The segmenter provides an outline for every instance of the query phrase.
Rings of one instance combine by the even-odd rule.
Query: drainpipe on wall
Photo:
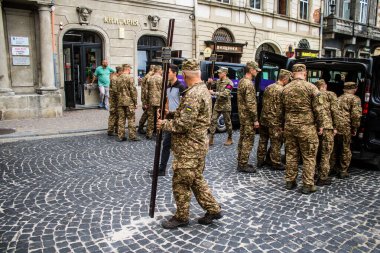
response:
[[[197,13],[198,7],[198,1],[196,0],[194,0],[194,24],[195,42],[195,59],[198,59],[199,55],[199,45],[198,41],[199,37],[198,32],[198,17]]]
[[[322,57],[323,39],[323,30],[324,14],[324,0],[321,0],[320,15],[320,30],[319,47],[319,57]]]
[[[55,5],[54,0],[51,0],[51,24],[52,42],[53,59],[54,71],[54,80],[55,86],[58,90],[59,88],[59,87],[57,75],[57,57],[55,43],[54,25],[55,21]]]

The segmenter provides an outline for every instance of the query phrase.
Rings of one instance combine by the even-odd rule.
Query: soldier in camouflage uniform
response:
[[[321,107],[323,100],[318,89],[312,84],[306,81],[306,66],[303,64],[295,64],[292,69],[293,73],[293,81],[285,86],[281,95],[280,111],[283,116],[286,154],[286,171],[285,175],[286,185],[286,189],[290,190],[296,188],[297,184],[296,181],[298,173],[298,165],[299,155],[301,154],[303,162],[302,182],[303,181],[302,193],[307,194],[314,193],[317,189],[314,183],[314,178],[316,159],[318,144],[317,126],[319,129],[318,135],[323,133],[323,111]]]
[[[154,67],[154,75],[149,78],[147,82],[148,84],[148,93],[149,101],[148,114],[148,118],[146,136],[147,139],[151,139],[153,134],[154,129],[154,125],[156,117],[156,113],[160,106],[160,102],[162,89],[162,66],[158,65]]]
[[[116,82],[120,74],[122,73],[123,69],[120,67],[116,67],[116,73],[113,73],[111,76],[109,91],[110,96],[109,99],[109,109],[108,128],[107,133],[109,136],[113,136],[117,135],[118,131],[117,124],[118,126],[117,100],[118,96],[116,90]]]
[[[177,208],[175,215],[168,220],[163,222],[162,225],[165,229],[170,229],[182,226],[187,226],[189,223],[189,211],[192,192],[200,206],[207,211],[204,217],[198,219],[198,223],[206,225],[211,224],[214,219],[218,219],[222,217],[220,205],[216,201],[211,192],[203,176],[203,172],[205,167],[205,158],[208,151],[208,144],[207,131],[210,126],[210,122],[212,110],[212,102],[206,86],[200,77],[200,68],[197,60],[187,60],[182,63],[183,77],[186,83],[189,88],[183,92],[183,96],[172,120],[167,119],[163,120],[157,119],[157,129],[161,129],[172,133],[172,149],[174,157],[172,165],[173,169],[173,178],[172,180],[173,192]]]
[[[350,150],[351,138],[356,135],[357,129],[360,125],[360,122],[362,114],[361,100],[358,96],[354,95],[356,93],[358,85],[354,82],[345,82],[344,85],[344,94],[339,97],[338,100],[340,111],[340,119],[341,121],[338,127],[338,132],[336,146],[339,151],[339,146],[341,151],[337,156],[337,165],[339,174],[337,175],[341,178],[345,178],[349,177],[348,168],[350,164],[352,155]]]
[[[138,133],[142,134],[146,134],[146,131],[143,130],[146,120],[147,122],[148,116],[149,100],[148,85],[147,81],[154,73],[154,69],[155,65],[150,65],[150,69],[148,73],[142,78],[141,83],[141,98],[143,113],[141,117],[139,122]]]
[[[281,94],[284,86],[290,82],[292,77],[292,72],[281,68],[277,82],[266,87],[263,97],[263,105],[260,120],[260,139],[257,154],[257,166],[260,167],[264,165],[264,162],[270,165],[273,169],[284,170],[284,167],[281,162],[281,147],[283,142],[283,138],[281,117],[279,109],[281,101]],[[267,146],[270,138],[270,149],[267,151]],[[267,161],[263,160],[267,157]]]
[[[238,163],[237,170],[240,172],[255,173],[256,169],[252,164],[248,164],[249,158],[254,142],[255,133],[255,129],[259,128],[259,124],[258,120],[257,109],[256,94],[255,87],[252,81],[255,77],[261,70],[256,62],[251,61],[246,64],[244,69],[245,75],[239,82],[237,93],[238,110],[240,123],[240,134],[238,146]]]
[[[231,92],[233,88],[233,84],[231,80],[227,76],[228,68],[224,67],[220,67],[218,71],[219,79],[211,85],[216,87],[216,91],[210,90],[210,94],[216,96],[216,100],[214,106],[211,122],[210,133],[210,138],[209,145],[213,145],[214,141],[214,136],[216,129],[217,121],[220,115],[222,114],[224,118],[225,126],[226,124],[228,134],[228,138],[224,144],[224,145],[228,146],[233,144],[232,137],[231,109]]]
[[[323,134],[319,136],[319,147],[318,152],[320,155],[320,162],[318,167],[317,165],[318,173],[318,179],[316,184],[319,186],[327,185],[331,185],[331,179],[328,177],[330,169],[330,157],[333,150],[334,144],[334,137],[337,132],[337,127],[339,123],[339,115],[338,100],[336,95],[332,92],[327,90],[327,83],[322,79],[315,83],[316,87],[320,90],[321,94],[320,96],[323,98],[324,121],[323,130]]]
[[[125,141],[125,130],[126,118],[128,121],[128,135],[130,141],[135,141],[140,140],[136,137],[135,116],[135,112],[137,105],[137,93],[136,88],[134,85],[134,78],[130,75],[131,67],[129,64],[123,64],[123,73],[118,77],[117,82],[116,89],[118,96],[118,137],[117,141]]]

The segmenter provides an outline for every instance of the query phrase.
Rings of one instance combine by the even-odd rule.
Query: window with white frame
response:
[[[309,0],[300,0],[300,18],[303,19],[308,20],[309,18]]]
[[[362,23],[367,23],[368,6],[368,0],[360,0],[360,11],[359,22]]]
[[[230,0],[215,0],[218,2],[225,3],[229,4],[230,2]]]
[[[350,19],[350,12],[351,0],[343,0],[343,5],[342,18],[344,19],[348,19],[346,20]]]
[[[261,5],[260,7],[260,1],[262,0],[250,0],[250,7],[256,9],[260,9]]]

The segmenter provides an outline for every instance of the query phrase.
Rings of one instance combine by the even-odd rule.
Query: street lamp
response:
[[[335,0],[330,0],[330,15],[334,16],[335,14],[335,9],[336,7]]]

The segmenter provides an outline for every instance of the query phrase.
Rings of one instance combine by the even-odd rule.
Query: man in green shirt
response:
[[[98,78],[98,84],[100,95],[100,100],[99,107],[101,108],[105,107],[107,111],[109,107],[109,92],[110,78],[110,74],[115,72],[116,71],[108,66],[108,61],[103,59],[102,64],[102,65],[97,67],[94,73],[94,74],[91,85],[92,85],[96,78],[97,80]]]

